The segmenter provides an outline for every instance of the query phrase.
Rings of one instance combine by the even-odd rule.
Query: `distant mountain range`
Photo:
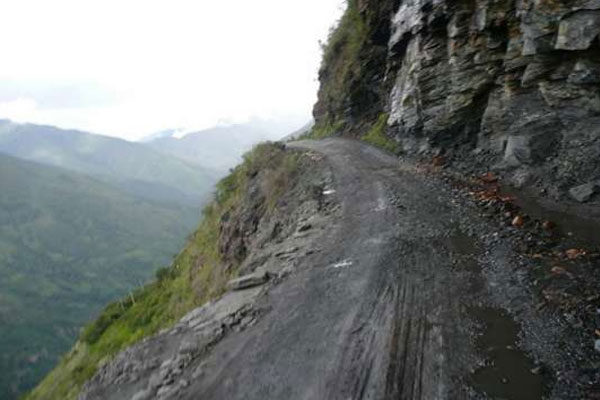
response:
[[[178,129],[166,129],[168,130],[163,130],[146,136],[140,139],[139,142],[143,143],[147,143],[160,139],[172,137],[175,137],[180,130]]]
[[[198,132],[190,133],[180,138],[169,136],[162,136],[146,143],[156,150],[178,158],[195,165],[202,165],[224,173],[239,162],[243,154],[251,149],[253,145],[259,142],[271,139],[270,135],[254,127],[245,125],[234,125],[223,127],[218,127]]]
[[[0,152],[31,161],[63,168],[88,175],[120,187],[132,193],[153,200],[166,201],[198,206],[201,201],[205,200],[219,177],[219,172],[203,166],[199,163],[191,164],[175,157],[168,157],[148,146],[119,139],[72,130],[64,130],[53,127],[30,124],[17,124],[5,120],[0,122]]]
[[[196,132],[191,132],[177,138],[181,131],[177,129],[161,131],[140,140],[158,151],[176,157],[192,164],[218,171],[223,174],[241,161],[243,154],[250,150],[256,143],[269,140],[279,140],[302,125],[302,122],[286,123],[279,121],[269,121],[256,120],[243,124],[219,126]]]
[[[130,142],[116,138],[34,124],[20,124],[0,119],[0,372],[0,399],[12,399],[34,385],[57,361],[57,357],[71,346],[80,328],[107,302],[123,295],[134,286],[151,278],[157,268],[168,264],[172,255],[183,246],[186,236],[196,228],[202,204],[210,198],[216,181],[239,162],[243,153],[260,141],[284,136],[285,130],[278,135],[275,126],[241,125],[215,128],[175,138],[177,130],[163,131],[140,142]]]

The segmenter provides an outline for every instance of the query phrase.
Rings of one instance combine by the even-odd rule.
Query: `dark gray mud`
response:
[[[533,362],[518,346],[520,327],[504,310],[488,307],[469,309],[470,313],[482,327],[482,331],[476,340],[477,349],[485,358],[485,364],[474,372],[471,377],[472,386],[479,392],[493,398],[497,398],[517,400],[542,400],[544,393],[544,381],[541,374],[542,369]]]

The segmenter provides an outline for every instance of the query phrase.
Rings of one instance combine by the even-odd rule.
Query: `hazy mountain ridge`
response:
[[[119,185],[124,189],[133,193],[153,200],[174,201],[185,204],[196,205],[206,199],[219,174],[215,171],[197,163],[192,165],[178,158],[170,157],[145,145],[116,138],[92,134],[74,130],[65,130],[49,126],[30,124],[17,124],[5,120],[0,122],[0,152],[24,159],[67,169],[94,176],[109,183]]]
[[[200,165],[219,171],[224,175],[228,170],[240,162],[243,154],[252,149],[254,145],[262,141],[279,140],[302,125],[303,121],[294,121],[290,122],[253,120],[247,123],[218,126],[200,131],[188,133],[180,137],[176,137],[177,130],[165,130],[144,138],[142,142],[147,144],[156,150],[176,157],[193,164]]]

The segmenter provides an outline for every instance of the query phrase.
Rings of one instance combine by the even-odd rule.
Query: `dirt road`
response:
[[[158,398],[251,400],[280,399],[425,399],[502,398],[507,399],[584,398],[568,372],[578,368],[578,351],[566,326],[551,313],[538,312],[526,278],[518,270],[518,257],[509,241],[503,241],[495,227],[444,182],[421,174],[392,156],[359,142],[340,139],[295,142],[287,146],[323,154],[333,176],[333,184],[322,193],[340,203],[339,216],[319,235],[318,250],[301,258],[296,270],[263,293],[252,291],[247,301],[260,305],[261,315],[252,326],[223,336],[210,349],[186,364],[177,390],[159,392]],[[152,371],[128,386],[116,384],[100,392],[103,398],[128,398],[145,384]],[[135,399],[153,398],[148,391],[140,391]]]
[[[206,375],[190,386],[188,398],[221,399],[436,399],[470,397],[464,384],[478,359],[470,331],[473,326],[467,309],[475,305],[473,301],[484,289],[477,275],[477,258],[482,250],[476,240],[461,231],[461,216],[448,194],[411,171],[402,171],[396,158],[358,142],[341,140],[295,143],[291,146],[324,153],[333,171],[335,196],[342,206],[342,215],[320,244],[324,251],[306,259],[301,271],[272,290],[269,295],[269,311],[257,326],[241,335],[230,337],[218,345],[206,361]],[[542,389],[541,378],[532,374],[525,356],[515,349],[516,371],[501,371],[480,385],[504,395],[514,393],[516,398],[531,399],[540,398]],[[503,374],[518,377],[503,383]],[[488,310],[489,317],[496,318],[495,311]]]

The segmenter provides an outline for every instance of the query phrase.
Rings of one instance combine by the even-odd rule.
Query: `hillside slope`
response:
[[[285,211],[277,208],[281,201],[302,202],[305,197],[312,197],[312,192],[296,196],[294,191],[288,192],[297,185],[294,178],[303,164],[304,171],[310,163],[309,159],[300,160],[297,155],[284,153],[280,147],[273,145],[261,145],[245,157],[244,163],[236,168],[230,175],[219,183],[215,200],[204,210],[204,218],[197,231],[191,236],[185,248],[174,260],[170,268],[160,270],[157,274],[157,281],[136,290],[133,294],[108,305],[98,319],[89,324],[82,333],[78,342],[59,364],[27,398],[36,399],[75,399],[87,379],[91,378],[104,363],[125,347],[174,324],[188,311],[222,294],[228,280],[244,268],[241,264],[261,245],[280,235],[290,235],[278,223]],[[258,240],[254,236],[259,230],[264,230],[262,239]],[[285,199],[279,199],[286,193]]]
[[[5,120],[0,122],[0,152],[20,158],[66,169],[92,176],[139,196],[156,201],[175,202],[189,206],[199,206],[203,201],[207,201],[219,174],[210,168],[187,163],[179,159],[158,152],[148,146],[115,138],[70,130],[64,130],[53,127],[30,124],[17,124]]]
[[[188,233],[192,231],[199,217],[199,209],[175,204],[155,203],[108,185],[101,181],[66,170],[25,161],[0,154],[0,323],[0,371],[0,398],[7,399],[32,386],[56,363],[59,356],[67,350],[77,336],[80,327],[106,303],[152,277],[155,269],[168,264],[172,255],[179,249]]]
[[[168,274],[139,294],[136,305],[125,299],[108,307],[102,317],[87,328],[79,343],[52,374],[29,396],[36,399],[75,398],[84,380],[79,371],[90,373],[78,397],[83,400],[174,399],[404,399],[478,399],[487,397],[526,400],[589,398],[598,389],[600,353],[595,352],[592,337],[593,320],[585,315],[599,302],[594,296],[599,280],[597,255],[562,256],[563,249],[578,245],[575,237],[548,237],[538,221],[529,218],[520,226],[507,226],[506,211],[515,216],[524,212],[502,199],[473,201],[490,190],[489,184],[462,189],[439,169],[426,169],[354,140],[330,139],[289,144],[287,151],[272,149],[261,155],[270,161],[246,165],[221,184],[220,196],[197,233]],[[96,364],[108,348],[113,356],[101,365]],[[277,181],[277,196],[265,196]],[[190,293],[203,294],[205,299],[189,300]],[[569,302],[562,299],[566,283]],[[201,289],[192,290],[191,277]],[[572,291],[572,282],[578,282],[578,292]],[[173,313],[172,307],[189,305]],[[224,284],[238,273],[242,277]]]

